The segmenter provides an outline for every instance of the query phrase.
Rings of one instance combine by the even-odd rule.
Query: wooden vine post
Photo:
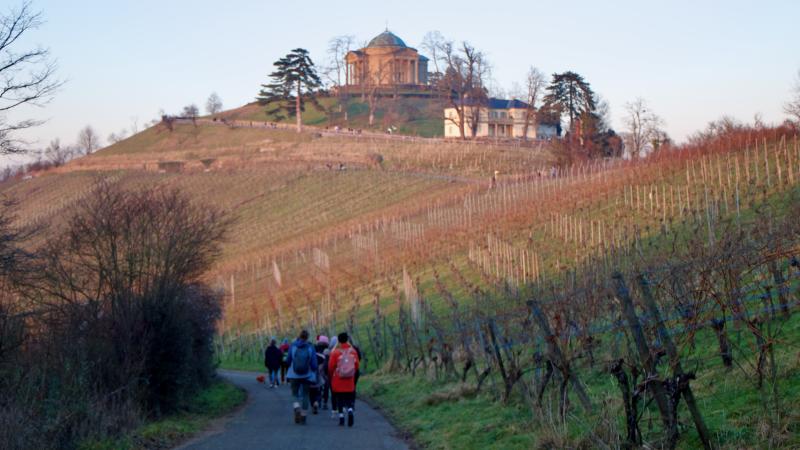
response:
[[[562,352],[550,327],[547,319],[542,311],[538,301],[531,299],[526,302],[534,319],[539,326],[540,333],[547,344],[549,358],[560,370],[568,372],[563,375],[568,377],[571,384],[578,396],[585,411],[591,412],[593,408],[589,397],[577,376],[568,369],[567,362]]]
[[[664,325],[660,311],[653,297],[648,280],[642,273],[638,278],[638,280],[642,293],[643,300],[648,312],[654,321],[660,339],[667,353],[672,371],[673,380],[681,380],[686,379],[685,386],[680,389],[680,393],[684,399],[691,414],[696,428],[705,449],[713,449],[711,437],[696,402],[688,380],[694,378],[694,374],[686,374],[682,368],[677,350],[671,338],[670,334]]]
[[[678,436],[677,424],[674,422],[668,397],[658,373],[654,356],[649,347],[643,330],[635,311],[631,296],[621,273],[617,272],[612,275],[616,285],[617,298],[622,302],[622,311],[636,345],[641,362],[645,370],[645,385],[655,400],[667,433],[667,440],[668,448],[675,448]]]

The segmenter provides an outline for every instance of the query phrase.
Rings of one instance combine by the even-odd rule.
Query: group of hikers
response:
[[[311,408],[312,414],[318,414],[320,409],[327,410],[330,397],[331,411],[331,418],[338,418],[340,427],[346,423],[351,428],[354,423],[354,412],[357,382],[360,374],[359,367],[362,356],[360,349],[351,342],[347,333],[342,333],[330,339],[324,335],[318,335],[314,344],[309,341],[309,333],[304,329],[292,344],[285,338],[279,347],[273,338],[265,351],[265,365],[269,374],[269,388],[276,388],[288,381],[292,391],[294,420],[296,424],[305,424],[307,412]]]

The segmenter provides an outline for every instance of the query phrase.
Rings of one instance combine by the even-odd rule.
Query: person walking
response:
[[[284,338],[281,345],[278,349],[282,352],[281,373],[281,383],[286,383],[286,376],[288,369],[288,364],[287,360],[288,358],[288,354],[290,347],[288,339]]]
[[[313,347],[308,342],[309,333],[304,329],[289,349],[287,361],[288,365],[287,378],[291,385],[292,394],[294,401],[293,406],[295,423],[306,423],[306,412],[309,408],[309,388],[312,383],[316,382],[316,374],[318,367],[316,353]]]
[[[336,399],[336,404],[338,408],[339,425],[344,426],[346,413],[348,426],[352,427],[354,423],[355,376],[359,366],[359,361],[358,356],[354,348],[348,343],[349,337],[347,333],[342,333],[338,335],[339,347],[331,352],[328,370],[331,379],[331,383],[333,394]]]
[[[333,395],[331,383],[332,380],[328,369],[329,365],[331,352],[337,348],[338,348],[338,338],[334,335],[330,340],[329,346],[324,352],[325,357],[323,363],[326,375],[326,385],[324,388],[326,391],[326,397],[329,396],[331,404],[331,418],[335,420],[338,416],[338,408],[336,402],[336,397]]]
[[[265,361],[264,363],[269,375],[270,388],[274,388],[280,385],[279,371],[282,365],[283,353],[277,346],[276,340],[273,338],[265,351]]]
[[[318,369],[315,375],[315,379],[310,388],[310,399],[312,407],[312,413],[317,414],[320,408],[327,409],[327,395],[322,394],[325,387],[326,373],[324,362],[325,358],[324,353],[328,346],[328,337],[320,334],[314,347],[318,365]]]

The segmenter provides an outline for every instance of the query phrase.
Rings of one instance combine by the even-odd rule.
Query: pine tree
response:
[[[549,109],[557,111],[562,114],[566,113],[569,117],[570,128],[571,132],[575,132],[573,126],[575,121],[586,114],[594,113],[596,107],[594,98],[595,96],[588,82],[585,81],[581,75],[570,71],[559,74],[554,74],[551,83],[547,88],[548,93],[544,99],[545,109]]]
[[[270,74],[271,83],[263,85],[257,99],[261,105],[268,105],[272,108],[267,110],[267,114],[275,117],[279,120],[285,117],[279,113],[284,111],[287,116],[295,116],[297,123],[297,131],[300,132],[302,128],[302,114],[305,110],[305,101],[309,101],[318,109],[320,106],[315,96],[316,91],[322,84],[307,50],[298,47],[285,56],[274,63],[275,71]]]

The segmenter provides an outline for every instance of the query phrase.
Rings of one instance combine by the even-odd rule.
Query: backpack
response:
[[[355,377],[355,370],[356,354],[352,347],[350,347],[342,351],[341,355],[337,362],[336,371],[336,375],[340,378],[346,379]]]
[[[318,383],[322,383],[326,381],[328,377],[325,368],[326,367],[324,363],[325,359],[324,355],[318,352],[316,355],[318,359]]]
[[[306,348],[295,347],[295,351],[293,352],[292,365],[293,371],[298,375],[304,375],[308,374],[310,370],[311,364],[310,358],[313,353]]]

